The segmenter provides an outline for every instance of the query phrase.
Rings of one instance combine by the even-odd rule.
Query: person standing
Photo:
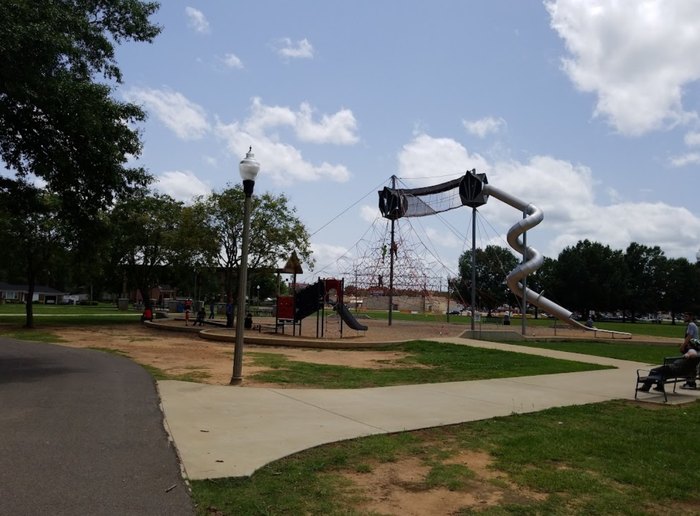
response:
[[[226,305],[226,327],[231,328],[233,327],[233,320],[234,322],[233,313],[233,304],[230,298],[229,298]]]
[[[684,320],[687,324],[684,341],[680,348],[680,352],[684,354],[693,349],[697,350],[700,343],[698,341],[699,337],[698,328],[693,319],[693,314],[689,312],[686,312]],[[694,390],[697,388],[695,378],[698,372],[696,371],[694,376],[689,376],[681,387],[683,389]]]

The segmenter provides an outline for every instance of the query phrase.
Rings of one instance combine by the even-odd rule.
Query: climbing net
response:
[[[393,254],[394,264],[393,286],[395,295],[429,296],[433,293],[446,291],[447,285],[447,278],[451,273],[431,252],[410,222],[396,220],[394,245],[392,249],[390,231],[391,222],[378,216],[365,236],[356,244],[352,259],[347,261],[341,271],[347,286],[354,286],[360,294],[374,293],[379,294],[388,294],[390,279],[390,265]]]

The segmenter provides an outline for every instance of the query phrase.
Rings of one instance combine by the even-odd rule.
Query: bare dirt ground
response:
[[[100,348],[121,352],[140,364],[158,368],[168,375],[193,375],[202,383],[227,386],[231,378],[233,350],[233,342],[221,342],[200,338],[190,325],[190,332],[167,331],[168,325],[173,330],[185,330],[184,321],[176,320],[164,323],[165,328],[155,329],[140,325],[123,325],[77,328],[55,328],[51,331],[58,335],[66,346]],[[380,350],[364,350],[360,353],[352,350],[314,349],[299,347],[289,347],[288,344],[299,340],[292,336],[289,327],[286,335],[250,332],[247,336],[275,338],[288,345],[281,347],[266,345],[245,344],[244,364],[244,386],[268,386],[249,378],[262,368],[253,365],[252,353],[271,353],[282,354],[291,360],[366,368],[391,368],[393,362],[404,357],[403,353]],[[458,336],[464,330],[464,326],[430,323],[420,324],[395,322],[390,328],[386,322],[366,321],[370,327],[369,332],[357,332],[344,328],[342,340],[338,328],[326,327],[325,339],[318,339],[329,343],[341,341],[362,346],[369,342],[390,342],[429,338],[439,336]],[[302,330],[302,336],[315,339],[316,325],[308,324]],[[216,329],[216,333],[235,335],[232,330]]]
[[[485,452],[465,450],[444,460],[444,464],[459,464],[468,468],[474,475],[462,488],[452,490],[442,487],[429,487],[425,484],[430,469],[418,458],[404,458],[391,463],[373,464],[368,472],[345,472],[344,476],[352,483],[354,493],[363,500],[357,509],[379,514],[419,515],[423,516],[453,514],[468,508],[478,510],[507,503],[525,503],[543,500],[547,495],[524,490],[510,481],[507,476],[492,467],[492,458]],[[170,375],[192,375],[203,383],[225,385],[229,383],[232,370],[233,342],[221,342],[202,339],[191,327],[185,328],[183,320],[171,320],[166,323],[171,329],[156,329],[137,324],[78,328],[52,328],[68,346],[110,349],[124,354],[139,363],[155,367]],[[244,386],[269,387],[251,379],[251,375],[261,369],[252,364],[252,355],[257,352],[282,354],[292,360],[367,368],[401,367],[395,362],[405,355],[399,352],[379,349],[359,351],[246,344],[244,359]],[[369,342],[389,342],[459,336],[467,327],[460,325],[427,322],[411,323],[396,320],[391,327],[384,321],[363,320],[369,327],[368,332],[355,332],[346,328],[341,339],[338,324],[328,323],[323,341],[353,343],[362,346]],[[590,333],[564,328],[539,328],[533,331],[539,336],[564,336],[574,338],[591,338]],[[287,344],[296,340],[287,328],[287,335],[269,335],[252,331],[248,335],[274,337]],[[315,338],[316,325],[308,322],[302,329],[303,337]],[[504,330],[503,326],[483,329]]]
[[[202,328],[227,337],[231,340],[226,342],[203,339],[198,336],[199,327],[185,326],[184,320],[165,320],[159,329],[138,324],[75,328],[56,328],[52,329],[68,346],[102,348],[120,352],[141,364],[158,368],[169,376],[188,375],[202,383],[226,386],[231,379],[234,330],[206,326]],[[282,354],[291,360],[366,368],[400,367],[395,362],[404,357],[402,353],[378,349],[359,352],[348,349],[320,349],[304,347],[321,343],[331,346],[337,343],[360,347],[378,343],[401,342],[410,340],[460,336],[468,327],[464,325],[443,323],[394,321],[390,327],[386,321],[362,320],[369,328],[367,332],[356,332],[345,327],[341,338],[338,324],[331,319],[326,325],[323,339],[316,339],[316,325],[308,322],[302,326],[301,335],[293,336],[291,328],[286,328],[284,333],[248,331],[247,336],[278,340],[281,346],[246,344],[244,358],[244,386],[267,386],[255,381],[251,376],[262,369],[252,364],[254,353],[271,353]],[[553,336],[572,338],[592,338],[589,332],[566,328],[533,328],[527,333],[542,337]],[[484,327],[484,330],[504,330],[503,326]],[[273,321],[260,318],[255,321],[264,325]],[[520,327],[510,326],[510,331],[520,332]],[[644,341],[642,337],[635,337],[632,341]]]

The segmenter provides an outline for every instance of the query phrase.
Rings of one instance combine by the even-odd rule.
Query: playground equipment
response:
[[[417,295],[421,294],[426,295],[443,290],[445,285],[445,276],[450,275],[449,270],[430,255],[430,251],[413,226],[409,223],[395,226],[395,246],[390,246],[390,230],[379,217],[355,245],[353,259],[341,264],[340,274],[358,290],[365,292],[384,293],[389,292],[390,254],[393,254],[395,275],[393,288],[395,292]]]
[[[384,217],[393,221],[402,217],[417,217],[435,214],[463,206],[469,206],[475,211],[477,207],[486,203],[491,196],[522,212],[523,218],[509,229],[507,235],[508,244],[524,257],[522,262],[506,276],[506,283],[509,289],[523,301],[523,314],[528,302],[533,305],[574,327],[588,331],[602,331],[629,336],[626,332],[615,332],[587,326],[573,319],[572,312],[532,290],[526,287],[526,277],[542,266],[544,258],[537,250],[526,244],[525,233],[543,220],[544,214],[540,209],[488,184],[486,174],[477,174],[475,169],[467,172],[463,177],[433,186],[410,189],[385,188],[379,192],[379,209]],[[472,231],[472,259],[475,260],[475,227]],[[475,303],[475,278],[472,277],[472,307]],[[525,317],[523,317],[523,334],[525,330]],[[475,274],[475,268],[473,263],[471,274]]]
[[[340,336],[342,337],[344,323],[353,330],[366,331],[368,327],[358,322],[343,302],[344,280],[327,278],[319,280],[298,291],[293,291],[292,295],[281,295],[277,296],[276,317],[276,328],[284,328],[285,324],[292,324],[294,336],[298,325],[300,335],[302,320],[315,313],[317,314],[316,323],[316,338],[325,336],[326,316],[326,305],[330,305],[338,314],[340,318]]]

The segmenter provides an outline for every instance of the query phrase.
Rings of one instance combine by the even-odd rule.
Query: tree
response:
[[[619,308],[624,285],[624,264],[622,253],[596,242],[585,240],[579,242],[573,247],[567,247],[560,253],[554,268],[553,280],[554,294],[553,298],[561,300],[563,305],[580,312],[586,318],[590,311],[611,310]]]
[[[654,312],[659,310],[662,304],[662,298],[664,294],[664,274],[666,270],[666,258],[659,246],[650,247],[633,242],[627,248],[624,254],[624,260],[626,267],[627,277],[625,297],[624,301],[626,309],[630,311],[632,322],[634,322],[637,315],[644,312]]]
[[[217,278],[213,271],[218,253],[217,235],[208,223],[209,217],[202,199],[198,198],[191,206],[183,206],[176,225],[174,229],[175,233],[171,243],[169,262],[175,284],[183,288],[191,286],[189,290],[195,299],[202,299],[202,292],[211,293]]]
[[[117,101],[111,97],[112,88],[109,82],[121,82],[121,74],[115,60],[114,45],[126,41],[151,41],[161,29],[148,20],[158,7],[157,3],[134,0],[42,0],[6,0],[0,3],[0,160],[15,177],[0,176],[0,200],[6,203],[15,196],[25,200],[24,209],[11,214],[15,224],[26,224],[31,217],[43,217],[46,195],[52,198],[51,214],[72,229],[65,233],[74,243],[77,239],[89,240],[94,234],[99,213],[119,196],[146,184],[150,178],[143,168],[126,166],[130,156],[139,156],[141,149],[139,135],[131,125],[144,119],[144,113],[138,106]],[[25,256],[30,286],[42,264]]]
[[[248,261],[252,282],[257,270],[269,272],[277,268],[279,262],[285,262],[294,250],[301,260],[311,268],[313,265],[307,229],[296,215],[296,209],[289,206],[286,196],[266,193],[253,196],[252,203],[249,254]],[[217,263],[225,272],[225,292],[230,299],[235,299],[234,283],[239,265],[242,240],[244,194],[241,186],[237,185],[213,194],[205,201],[209,225],[217,236],[219,251]]]
[[[127,280],[127,286],[133,284],[140,292],[146,308],[152,308],[150,296],[152,288],[159,284],[159,276],[165,267],[172,262],[177,239],[180,232],[178,228],[183,208],[182,204],[166,195],[156,194],[143,190],[119,202],[110,213],[110,228],[112,236],[112,257],[113,269],[124,275]]]
[[[700,267],[695,264],[691,264],[686,258],[668,259],[668,267],[667,282],[665,286],[665,294],[663,304],[663,308],[671,312],[672,319],[672,323],[675,324],[676,315],[686,311],[690,311],[697,314],[700,308]]]
[[[483,250],[476,248],[476,289],[477,305],[490,311],[507,302],[508,298],[508,289],[505,283],[505,279],[508,273],[517,266],[518,260],[512,252],[505,248],[499,246],[489,245]],[[471,301],[472,269],[472,253],[469,249],[461,255],[459,261],[459,276],[457,286],[457,290],[462,299]]]
[[[28,286],[27,299],[25,311],[25,326],[30,329],[34,326],[32,301],[38,273],[47,269],[54,256],[66,247],[66,227],[56,215],[58,201],[56,197],[38,190],[28,184],[22,189],[17,189],[15,196],[6,197],[0,205],[0,243],[3,249],[3,261],[20,263],[24,265],[23,276]]]

